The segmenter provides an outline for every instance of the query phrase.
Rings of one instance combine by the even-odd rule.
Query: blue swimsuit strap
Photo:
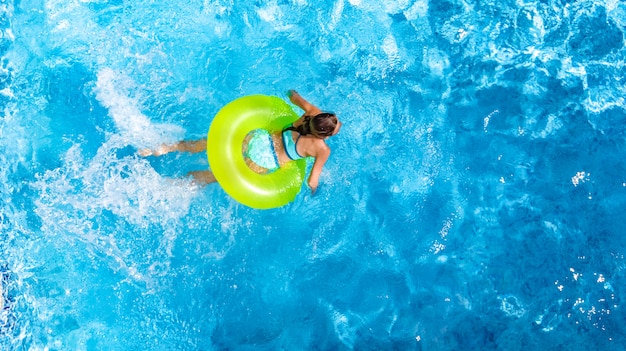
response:
[[[299,133],[294,143],[294,147],[293,148],[295,152],[299,157],[300,158],[304,158],[304,156],[300,155],[298,151],[297,152],[297,148],[298,142],[302,135],[300,134]]]
[[[292,125],[288,128],[284,128],[282,135],[283,139],[283,144],[285,152],[290,159],[295,160],[305,158],[297,152],[297,144],[299,140],[302,135],[299,134],[294,143],[292,136],[291,130],[298,132]]]

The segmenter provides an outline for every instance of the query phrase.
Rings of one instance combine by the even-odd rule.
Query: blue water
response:
[[[313,2],[304,0],[210,1],[0,0],[0,182],[0,267],[1,279],[0,349],[8,350],[626,350],[626,257],[626,161],[625,58],[626,4],[622,1],[582,1],[344,0]],[[230,100],[249,94],[283,95],[291,87],[322,108],[336,112],[344,124],[341,133],[328,141],[333,151],[314,196],[305,187],[293,203],[280,209],[260,211],[236,203],[215,184],[200,190],[181,175],[208,166],[204,155],[169,155],[159,158],[140,158],[135,150],[164,142],[204,137],[215,113]]]

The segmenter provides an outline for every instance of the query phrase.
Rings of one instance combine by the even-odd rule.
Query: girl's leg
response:
[[[194,182],[198,185],[203,186],[211,183],[216,182],[216,179],[212,172],[208,171],[193,171],[188,173],[189,176],[192,176]]]
[[[196,153],[201,152],[206,150],[207,143],[206,139],[199,139],[201,140],[187,141],[181,141],[177,143],[169,145],[163,144],[154,150],[148,149],[143,149],[138,151],[139,155],[144,157],[149,156],[160,156],[174,151],[179,152],[185,152]]]

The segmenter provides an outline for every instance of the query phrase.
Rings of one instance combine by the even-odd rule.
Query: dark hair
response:
[[[300,126],[296,127],[291,126],[283,130],[290,130],[297,131],[301,135],[311,135],[322,138],[332,135],[337,125],[338,121],[336,115],[333,113],[324,112],[312,117],[310,116],[304,116],[303,122]]]

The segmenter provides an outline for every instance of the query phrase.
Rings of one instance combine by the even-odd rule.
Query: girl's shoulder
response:
[[[330,151],[329,147],[326,143],[324,139],[322,139],[309,135],[300,137],[300,142],[304,141],[303,146],[306,152],[311,156],[315,156],[321,153],[326,153]]]

